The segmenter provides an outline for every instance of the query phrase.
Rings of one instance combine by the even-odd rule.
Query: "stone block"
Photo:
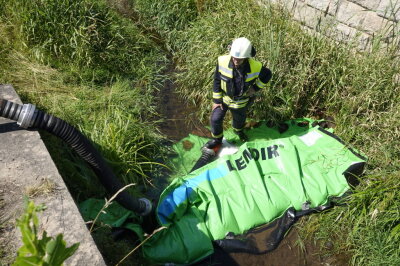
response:
[[[323,1],[319,0],[305,0],[305,3],[321,11],[331,15],[335,15],[339,5],[339,0],[327,0]]]
[[[378,16],[378,14],[372,11],[366,11],[366,13],[364,21],[361,27],[361,28],[369,34],[380,33],[384,34],[390,29],[394,26],[394,23],[382,17]]]
[[[359,28],[363,25],[367,10],[365,8],[358,5],[354,3],[346,1],[343,1],[339,6],[337,13],[337,19],[338,21],[351,27]]]
[[[372,37],[369,35],[354,28],[350,27],[347,25],[342,23],[338,23],[335,28],[335,32],[333,32],[333,35],[335,35],[337,40],[341,42],[344,42],[351,43],[356,46],[359,50],[366,50],[368,47],[370,43]]]
[[[299,2],[296,7],[297,8],[293,10],[293,15],[294,19],[311,28],[316,29],[322,20],[325,15],[324,12],[321,11],[307,5]]]
[[[398,0],[381,0],[381,1],[378,7],[377,8],[377,14],[383,17],[394,21],[397,22],[400,20],[400,1]]]
[[[347,1],[352,2],[372,11],[376,11],[381,0],[349,0]]]

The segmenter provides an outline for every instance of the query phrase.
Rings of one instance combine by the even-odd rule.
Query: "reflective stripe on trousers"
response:
[[[222,137],[223,135],[223,121],[227,111],[229,109],[232,115],[232,127],[237,131],[239,131],[243,129],[245,125],[247,109],[248,109],[247,106],[242,108],[236,109],[228,108],[227,104],[223,104],[223,110],[219,107],[213,110],[211,116],[211,132],[213,137],[215,138]]]

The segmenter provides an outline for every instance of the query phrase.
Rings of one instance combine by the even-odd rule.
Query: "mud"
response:
[[[284,266],[289,265],[298,266],[337,265],[339,266],[348,264],[336,260],[332,258],[325,258],[319,255],[319,249],[318,245],[310,243],[303,243],[296,229],[294,229],[288,233],[288,234],[280,244],[274,251],[265,254],[259,255],[244,253],[225,253],[220,250],[216,250],[215,254],[208,258],[196,264],[197,266],[214,265],[224,265],[239,266],[243,265],[266,266]]]
[[[196,107],[186,102],[175,92],[176,86],[172,79],[167,79],[160,90],[159,95],[161,95],[158,100],[158,111],[163,121],[159,127],[162,133],[169,139],[174,141],[178,141],[190,134],[188,133],[206,137],[211,137],[210,133],[199,120],[195,113]],[[169,77],[173,77],[174,73],[176,73],[175,65],[171,62],[167,67],[166,71],[163,74]]]

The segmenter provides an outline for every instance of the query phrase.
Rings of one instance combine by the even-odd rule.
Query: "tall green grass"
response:
[[[79,0],[44,0],[40,1],[18,0],[5,3],[3,8],[13,24],[18,25],[21,31],[21,39],[38,61],[71,72],[70,78],[79,81],[94,81],[98,83],[107,82],[113,76],[120,76],[128,78],[140,78],[140,63],[146,64],[151,62],[143,62],[143,58],[147,58],[147,54],[153,54],[157,49],[139,30],[126,20],[117,15],[113,10],[107,7],[105,1]]]
[[[157,28],[162,33],[173,37],[168,38],[168,45],[175,57],[180,72],[177,79],[181,96],[197,104],[199,108],[198,113],[206,124],[210,113],[212,82],[217,56],[227,53],[227,46],[234,38],[245,36],[253,42],[257,50],[256,58],[272,70],[273,77],[266,89],[262,91],[261,101],[252,107],[250,114],[253,118],[276,121],[305,116],[316,117],[318,109],[325,110],[325,114],[334,118],[336,126],[336,133],[348,143],[366,154],[369,159],[365,175],[361,178],[361,183],[350,197],[346,208],[335,208],[324,215],[312,216],[306,226],[305,232],[312,232],[312,237],[324,240],[333,239],[338,253],[346,251],[352,254],[352,264],[361,265],[374,265],[378,264],[395,265],[400,264],[399,247],[399,198],[397,194],[400,165],[400,130],[400,85],[399,78],[400,68],[397,49],[398,43],[394,42],[385,47],[378,40],[374,41],[373,50],[361,53],[348,44],[338,44],[320,35],[311,35],[303,30],[282,7],[271,5],[260,7],[255,1],[217,0],[211,4],[207,1],[196,1],[197,12],[199,4],[203,7],[196,17],[189,15],[180,19],[186,21],[186,27],[174,29],[165,34],[166,29],[175,27],[173,22],[163,19],[163,16],[173,16],[173,9],[158,9],[159,16],[151,19],[141,18],[146,25]],[[146,15],[150,7],[150,2],[133,0],[138,11]],[[162,1],[151,1],[152,6],[163,7]],[[193,14],[190,12],[182,12],[178,15]]]
[[[164,150],[159,144],[161,137],[156,128],[155,96],[163,79],[162,73],[167,58],[160,48],[146,37],[139,29],[128,20],[121,17],[106,5],[106,1],[92,1],[88,0],[70,1],[66,0],[58,1],[49,0],[35,1],[18,0],[14,1],[1,1],[3,12],[0,16],[0,31],[2,35],[0,42],[1,68],[0,75],[1,83],[11,83],[25,102],[34,103],[40,108],[65,120],[79,129],[92,140],[119,177],[126,183],[138,184],[131,193],[139,193],[138,187],[152,185],[148,175],[157,167]],[[64,178],[78,200],[91,196],[102,195],[103,191],[85,164],[61,142],[48,134],[42,133],[48,148]]]

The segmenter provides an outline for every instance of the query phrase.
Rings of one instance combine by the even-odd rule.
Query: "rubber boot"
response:
[[[205,147],[209,149],[213,149],[213,148],[217,147],[217,146],[222,144],[222,137],[220,138],[214,138],[209,141],[205,144]]]

